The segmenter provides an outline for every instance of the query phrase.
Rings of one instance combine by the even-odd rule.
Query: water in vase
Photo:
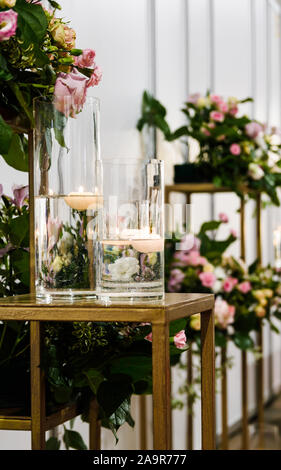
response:
[[[41,196],[35,197],[35,245],[36,267],[36,296],[56,296],[84,295],[94,296],[95,282],[94,266],[95,260],[95,236],[97,215],[99,203],[99,197],[89,193],[75,194],[45,197]]]
[[[162,238],[146,238],[144,239],[122,240],[103,240],[100,244],[101,257],[100,288],[102,292],[101,297],[105,298],[108,297],[114,299],[163,299],[164,274],[163,270],[164,262],[164,243]]]

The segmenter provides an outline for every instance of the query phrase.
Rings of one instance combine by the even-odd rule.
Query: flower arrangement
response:
[[[9,165],[21,171],[28,171],[27,143],[24,133],[29,129],[34,127],[33,116],[33,99],[39,97],[55,101],[58,111],[65,111],[62,105],[68,98],[69,105],[66,111],[67,116],[74,116],[82,109],[89,88],[98,84],[101,79],[101,72],[95,61],[95,51],[91,49],[75,49],[76,33],[57,13],[61,8],[57,2],[49,0],[50,9],[43,8],[38,0],[1,0],[0,5],[0,84],[1,88],[0,103],[0,153]]]
[[[231,230],[228,237],[224,240],[216,240],[217,233],[220,226],[228,222],[227,214],[220,214],[219,220],[204,223],[196,237],[187,234],[180,242],[179,251],[175,250],[176,238],[167,245],[167,255],[169,259],[167,269],[167,291],[172,292],[207,292],[215,294],[215,310],[216,342],[217,346],[225,346],[227,339],[233,340],[237,347],[244,350],[255,348],[250,333],[258,330],[260,319],[267,320],[276,332],[276,328],[272,320],[273,316],[279,318],[280,314],[280,279],[274,268],[261,268],[256,262],[248,268],[242,260],[226,255],[226,250],[236,239],[236,234]],[[200,328],[200,315],[193,315],[189,321],[189,339],[194,340]]]
[[[170,141],[185,137],[185,142],[188,143],[188,138],[195,139],[199,145],[199,150],[193,163],[200,174],[201,181],[211,181],[217,186],[226,186],[231,188],[242,198],[245,190],[250,197],[255,197],[256,191],[266,193],[273,204],[279,205],[279,200],[276,189],[281,183],[281,141],[279,131],[275,128],[270,128],[240,113],[240,104],[252,101],[251,97],[243,100],[232,97],[225,100],[220,95],[208,93],[204,97],[198,93],[189,96],[182,110],[187,119],[187,124],[172,132],[166,120],[166,110],[162,104],[146,91],[143,96],[142,115],[136,127],[141,131],[145,125],[158,128],[162,131],[166,139]]]

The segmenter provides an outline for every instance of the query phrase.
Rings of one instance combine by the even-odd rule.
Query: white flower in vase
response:
[[[139,273],[140,268],[138,260],[134,257],[124,257],[117,259],[113,264],[108,265],[108,270],[111,276],[112,280],[119,281],[127,281],[131,280],[132,276]]]

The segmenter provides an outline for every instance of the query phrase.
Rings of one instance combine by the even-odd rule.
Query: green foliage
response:
[[[162,131],[166,141],[173,141],[179,139],[188,144],[189,138],[195,139],[199,145],[199,152],[193,165],[194,169],[201,175],[202,181],[211,181],[216,187],[225,186],[231,188],[240,198],[245,197],[245,188],[249,197],[255,198],[257,192],[265,193],[273,204],[279,206],[279,200],[276,188],[281,185],[280,167],[281,143],[272,142],[274,129],[264,130],[261,124],[251,120],[247,115],[238,115],[238,105],[251,101],[251,97],[240,101],[230,97],[227,102],[221,97],[214,96],[207,92],[205,96],[191,96],[182,110],[188,123],[172,132],[166,120],[166,108],[148,92],[144,92],[142,102],[141,117],[136,125],[140,132],[144,126],[153,127]],[[259,136],[248,134],[246,125],[253,123],[260,128]],[[238,154],[232,151],[233,143],[238,149]]]
[[[47,440],[46,445],[46,450],[59,450],[60,448],[61,442],[55,437],[51,437]]]
[[[80,450],[87,450],[87,447],[81,436],[78,432],[71,430],[67,429],[64,425],[64,434],[63,439],[67,450],[71,449]]]

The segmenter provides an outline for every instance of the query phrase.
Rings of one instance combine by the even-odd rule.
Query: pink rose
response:
[[[17,18],[18,14],[13,10],[12,11],[11,9],[6,11],[0,12],[0,41],[4,41],[9,39],[10,37],[15,35],[17,27]]]
[[[220,96],[215,94],[211,94],[210,97],[211,102],[218,105],[222,102],[223,102],[223,98]]]
[[[245,129],[246,133],[249,137],[254,139],[255,138],[263,131],[263,127],[258,123],[253,121],[247,124],[246,123]]]
[[[16,206],[20,209],[24,206],[22,205],[28,205],[29,186],[13,186],[12,190],[13,190],[14,199],[13,201]]]
[[[238,144],[233,143],[230,147],[230,153],[233,155],[240,155],[241,151],[240,145]]]
[[[181,349],[185,348],[186,344],[186,336],[184,330],[182,330],[174,336],[174,342],[175,346],[179,349]]]
[[[102,78],[102,72],[100,68],[101,67],[96,66],[94,69],[92,74],[87,84],[87,87],[95,86],[98,85]]]
[[[218,111],[212,111],[210,114],[210,118],[214,121],[219,122],[223,122],[224,118],[224,114]]]
[[[223,283],[223,288],[225,292],[231,292],[236,285],[238,284],[238,280],[237,279],[232,277],[227,277]]]
[[[250,282],[249,281],[245,281],[243,282],[238,285],[238,289],[244,294],[246,294],[250,291],[252,287]]]
[[[75,57],[74,64],[76,66],[82,68],[90,68],[94,66],[94,61],[96,53],[95,52],[93,49],[84,49],[82,55]]]
[[[217,297],[215,301],[215,320],[219,327],[223,328],[223,329],[227,328],[228,325],[234,323],[235,307],[233,306],[228,304],[226,301],[219,297]]]
[[[209,124],[208,122],[208,126],[210,129],[214,129],[216,126],[214,122],[210,122]]]
[[[76,33],[74,30],[66,25],[64,25],[64,44],[66,48],[66,49],[70,50],[74,48],[75,47]]]
[[[228,107],[227,103],[224,102],[224,101],[220,101],[222,102],[218,103],[218,108],[221,112],[226,113],[228,111]]]
[[[187,256],[187,263],[192,266],[200,266],[198,265],[204,266],[207,262],[206,258],[201,256],[200,255],[199,251],[193,250],[189,252]]]
[[[236,230],[232,229],[231,228],[230,233],[234,238],[237,238],[237,234]]]
[[[65,73],[60,73],[56,81],[54,93],[55,97],[55,105],[56,109],[62,113],[67,117],[69,116],[73,117],[82,110],[84,104],[86,100],[88,78],[83,75],[74,67],[72,72],[67,74]]]
[[[216,276],[211,272],[203,272],[199,274],[199,279],[200,279],[203,286],[208,288],[212,288],[214,285],[216,281]]]
[[[152,342],[152,332],[148,334],[144,339],[148,340],[148,341]]]
[[[220,142],[224,140],[225,140],[225,135],[221,135],[219,136],[218,136],[216,140]]]
[[[227,214],[223,213],[219,213],[219,217],[220,221],[224,223],[228,223],[229,220]]]

